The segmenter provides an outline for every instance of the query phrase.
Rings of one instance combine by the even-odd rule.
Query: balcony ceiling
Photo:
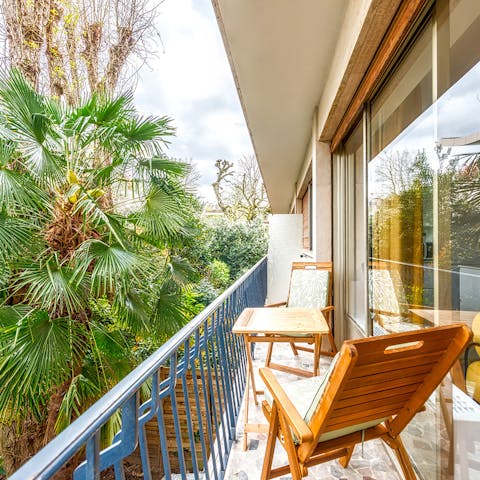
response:
[[[294,193],[295,183],[304,160],[312,129],[312,119],[323,90],[346,9],[347,0],[212,0],[215,8],[246,119],[273,212],[284,213],[288,211]]]

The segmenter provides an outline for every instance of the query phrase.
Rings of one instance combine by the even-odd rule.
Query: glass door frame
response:
[[[349,238],[354,238],[358,241],[358,232],[355,232],[355,219],[357,212],[349,210],[349,206],[353,204],[355,210],[358,206],[352,199],[355,195],[355,171],[356,167],[352,154],[347,154],[345,150],[345,143],[351,133],[345,137],[345,140],[333,155],[334,195],[334,232],[335,298],[337,318],[343,319],[335,333],[340,336],[341,341],[352,338],[373,336],[373,321],[369,314],[368,289],[368,169],[368,161],[370,150],[370,142],[369,137],[370,121],[369,105],[365,104],[359,120],[351,131],[362,124],[362,162],[360,171],[364,187],[361,205],[361,217],[364,221],[362,234],[365,248],[362,254],[365,262],[365,267],[359,280],[365,285],[362,297],[360,316],[365,319],[364,328],[348,313],[349,283],[349,266],[348,262],[351,254],[348,248],[353,246],[349,243]]]

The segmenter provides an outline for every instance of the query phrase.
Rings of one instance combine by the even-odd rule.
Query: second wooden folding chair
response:
[[[329,326],[328,340],[331,350],[324,351],[320,351],[321,355],[334,356],[337,352],[332,331],[332,314],[334,308],[332,304],[332,272],[333,268],[331,262],[294,262],[292,266],[288,297],[286,302],[267,305],[269,307],[282,307],[316,308],[321,309]],[[298,337],[298,342],[292,342],[291,347],[295,355],[298,355],[298,350],[314,353],[314,348],[303,345],[307,344],[313,344],[317,339],[312,335],[303,335]],[[277,369],[282,371],[283,366],[277,363],[271,362],[274,343],[270,343],[267,354],[265,366]]]

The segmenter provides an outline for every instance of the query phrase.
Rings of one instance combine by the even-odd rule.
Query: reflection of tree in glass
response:
[[[461,265],[480,266],[480,154],[470,154],[472,155],[457,156],[457,167],[452,178],[452,194],[450,199],[452,207],[452,262],[456,265]]]
[[[403,151],[389,152],[385,154],[381,154],[377,159],[377,166],[375,170],[375,175],[376,181],[381,185],[384,194],[399,194],[414,187],[414,184],[419,182],[423,184],[432,185],[432,172],[430,167],[424,150],[415,152],[405,150]]]
[[[423,268],[412,267],[412,265],[424,266],[424,200],[432,195],[433,175],[425,151],[419,151],[415,153],[410,151],[402,151],[380,157],[381,161],[375,172],[377,181],[386,196],[378,200],[377,209],[372,219],[372,255],[377,258],[387,259],[395,263],[396,267],[399,271],[407,297],[408,303],[420,304],[424,302],[424,289]]]

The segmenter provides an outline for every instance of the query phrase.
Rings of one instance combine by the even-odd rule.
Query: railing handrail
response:
[[[169,357],[172,351],[180,347],[201,324],[258,268],[268,258],[265,256],[237,280],[226,290],[156,351],[132,371],[116,385],[106,393],[71,424],[51,441],[40,451],[43,465],[39,467],[37,455],[26,463],[9,478],[13,480],[26,480],[32,478],[43,478],[41,473],[48,470],[53,463],[58,464],[59,459],[66,461],[87,442],[94,432],[102,427],[114,411],[118,410],[154,373]]]

